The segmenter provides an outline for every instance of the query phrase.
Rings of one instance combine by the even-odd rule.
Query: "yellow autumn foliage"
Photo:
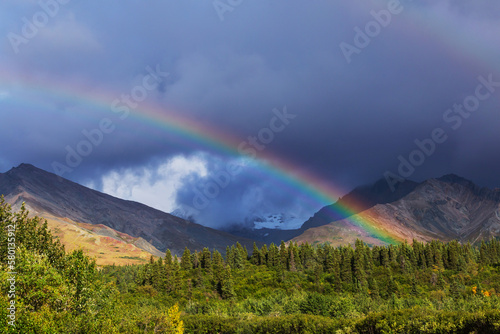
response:
[[[180,320],[181,312],[180,313],[178,304],[175,304],[175,305],[168,309],[164,314],[164,319],[166,327],[166,332],[164,333],[173,334],[183,334],[184,332],[184,325],[182,320]]]

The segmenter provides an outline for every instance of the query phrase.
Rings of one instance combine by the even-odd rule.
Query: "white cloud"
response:
[[[132,168],[119,171],[113,171],[102,177],[102,191],[113,196],[128,200],[140,202],[166,212],[171,212],[177,208],[176,198],[178,190],[182,187],[184,179],[191,176],[196,175],[200,177],[205,177],[207,173],[206,161],[196,155],[188,157],[181,155],[172,158],[155,167]]]

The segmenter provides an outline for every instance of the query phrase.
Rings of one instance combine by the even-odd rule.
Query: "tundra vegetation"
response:
[[[500,332],[500,242],[495,239],[475,245],[435,241],[425,244],[418,242],[371,247],[358,240],[354,246],[333,247],[327,244],[289,244],[254,246],[251,254],[239,244],[227,248],[224,257],[220,252],[207,249],[191,252],[187,248],[179,258],[168,251],[164,258],[151,258],[148,264],[141,265],[97,267],[94,260],[78,250],[67,253],[61,243],[53,237],[43,220],[36,217],[30,218],[24,206],[19,212],[13,212],[10,206],[0,199],[0,288],[0,332],[5,333],[487,333]]]

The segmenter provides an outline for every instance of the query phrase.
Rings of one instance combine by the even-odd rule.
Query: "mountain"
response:
[[[292,240],[299,242],[327,242],[335,244],[343,244],[359,238],[371,244],[385,244],[383,236],[397,240],[413,240],[428,241],[435,239],[446,241],[456,239],[463,242],[477,242],[500,236],[500,189],[492,189],[478,187],[472,182],[456,175],[450,174],[437,179],[431,179],[419,184],[407,194],[394,202],[376,204],[372,207],[351,217],[333,221],[326,225],[308,229],[302,234]],[[364,228],[363,223],[373,227],[372,230]],[[402,194],[415,185],[411,184]]]
[[[286,215],[276,214],[270,215],[268,220],[266,215],[259,218],[246,219],[252,221],[249,223],[236,225],[227,227],[225,231],[235,235],[244,236],[267,243],[273,242],[278,245],[282,239],[286,241],[297,237],[302,234],[307,230],[312,228],[326,225],[334,221],[338,221],[347,218],[352,215],[361,212],[378,204],[384,204],[393,202],[405,196],[414,190],[419,184],[409,180],[397,184],[394,193],[390,188],[385,179],[381,179],[370,185],[359,186],[341,198],[334,204],[324,207],[302,224],[298,224],[293,220],[290,224],[287,219],[294,219]],[[283,223],[287,226],[302,225],[297,229],[283,229],[279,228]],[[344,210],[345,206],[350,208],[349,213]],[[261,219],[261,223],[256,219]]]
[[[385,179],[381,179],[371,185],[365,185],[356,188],[333,204],[323,208],[301,226],[301,232],[311,228],[325,225],[333,221],[344,219],[353,214],[359,213],[376,205],[390,203],[399,200],[414,190],[418,185],[418,183],[410,180],[400,183],[395,186],[395,191],[391,190]],[[349,212],[345,212],[343,208],[350,208]]]
[[[57,219],[67,220],[88,226],[100,226],[112,229],[100,228],[103,232],[113,234],[112,230],[119,234],[124,234],[131,238],[136,238],[136,246],[152,253],[156,253],[155,248],[163,253],[169,248],[173,254],[181,255],[185,247],[194,250],[201,250],[205,247],[225,252],[226,246],[239,242],[251,250],[253,240],[236,237],[230,234],[212,229],[174,216],[136,202],[122,200],[88,188],[45,171],[28,164],[21,164],[20,166],[0,175],[0,194],[3,194],[8,202],[15,206],[19,206],[24,201],[33,213],[43,217],[53,217]]]

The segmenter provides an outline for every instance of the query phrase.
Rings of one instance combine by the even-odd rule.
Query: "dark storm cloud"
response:
[[[205,159],[207,170],[216,172],[205,176],[194,175],[184,180],[183,187],[177,194],[177,205],[186,213],[192,215],[195,220],[212,227],[218,228],[233,224],[245,224],[253,227],[252,217],[262,217],[270,213],[284,213],[300,218],[303,223],[311,214],[320,208],[320,204],[311,199],[307,199],[287,184],[283,184],[267,178],[263,178],[262,172],[259,166],[253,162],[244,160],[231,160],[211,159],[208,155]],[[220,177],[231,162],[240,166],[237,173],[228,178]]]
[[[443,119],[444,112],[475,92],[479,76],[493,75],[494,80],[500,81],[497,61],[500,51],[497,34],[500,24],[499,4],[491,1],[401,1],[401,10],[363,47],[348,57],[341,51],[341,42],[355,46],[356,28],[364,29],[374,18],[372,11],[388,10],[390,1],[339,4],[328,1],[305,2],[294,0],[285,2],[247,1],[224,13],[222,22],[212,2],[174,1],[152,2],[121,1],[112,4],[93,1],[60,3],[56,12],[27,43],[18,45],[18,54],[13,48],[8,33],[22,34],[23,24],[43,9],[37,1],[21,1],[0,5],[1,69],[13,74],[9,79],[10,85],[0,84],[1,141],[11,143],[1,151],[0,168],[4,171],[22,162],[29,162],[50,170],[54,161],[65,162],[67,146],[75,147],[84,138],[82,131],[95,129],[102,118],[109,117],[116,127],[67,177],[77,181],[94,181],[98,188],[101,175],[120,168],[148,166],[153,169],[171,157],[210,148],[189,146],[165,132],[130,118],[121,120],[107,108],[97,110],[72,99],[28,91],[23,88],[24,77],[38,85],[54,81],[92,93],[108,91],[109,103],[130,91],[148,75],[147,67],[159,68],[171,74],[149,94],[144,103],[161,106],[166,110],[181,112],[184,117],[233,134],[244,141],[269,125],[273,109],[286,107],[297,117],[265,147],[266,151],[316,175],[335,187],[346,190],[382,177],[386,171],[397,172],[400,155],[407,158],[416,147],[414,141],[428,139],[435,128],[445,128],[448,139],[412,173],[411,178],[422,179],[453,172],[488,186],[500,186],[498,147],[498,117],[500,88],[454,131]],[[265,180],[240,174],[212,203],[204,216],[213,223],[220,212],[226,211],[228,220],[239,220],[253,205],[240,200],[264,191],[261,203],[269,203],[270,209],[299,207],[293,194],[285,197],[269,189]],[[186,180],[186,187],[178,195],[178,204],[189,205],[193,198],[192,187],[203,179]],[[242,204],[232,215],[224,208],[237,206],[239,200]],[[208,158],[207,165],[216,171]]]

